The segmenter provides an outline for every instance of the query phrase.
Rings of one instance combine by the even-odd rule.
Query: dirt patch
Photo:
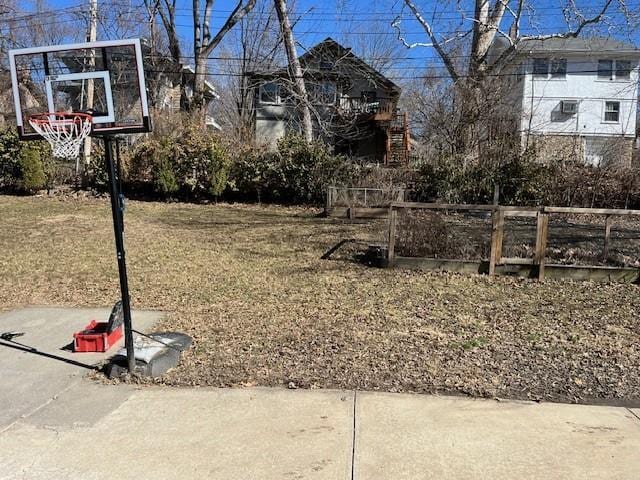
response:
[[[398,392],[457,392],[478,396],[548,400],[640,403],[640,328],[637,318],[640,301],[637,286],[549,281],[541,283],[525,280],[367,268],[353,261],[353,254],[365,244],[384,242],[386,223],[374,221],[351,224],[341,220],[316,218],[317,210],[235,205],[195,205],[129,202],[126,214],[126,239],[133,307],[164,310],[170,313],[162,328],[181,330],[195,337],[194,345],[178,367],[161,380],[168,385],[244,386],[249,385],[349,388]],[[119,297],[109,202],[105,200],[0,197],[0,311],[28,304],[110,306]],[[330,261],[319,257],[341,239],[358,239],[333,254]],[[71,215],[43,235],[43,220]]]

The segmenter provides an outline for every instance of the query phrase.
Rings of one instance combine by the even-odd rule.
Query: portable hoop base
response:
[[[29,123],[35,131],[49,142],[52,148],[52,153],[54,157],[69,159],[77,158],[85,138],[91,133],[92,127],[92,115],[81,113],[49,112],[29,116]]]

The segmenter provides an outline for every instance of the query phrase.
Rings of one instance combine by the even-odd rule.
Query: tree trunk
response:
[[[296,52],[295,41],[288,15],[285,0],[274,0],[276,10],[280,24],[288,60],[289,69],[289,73],[294,83],[299,102],[299,109],[302,119],[302,131],[307,144],[313,140],[313,132],[311,116],[309,105],[309,100],[304,81],[302,69]]]
[[[190,111],[200,111],[203,116],[206,115],[205,106],[206,108],[205,95],[206,86],[205,88],[206,77],[208,70],[208,58],[200,52],[196,53],[194,78],[192,83],[193,87],[192,95],[190,101]]]

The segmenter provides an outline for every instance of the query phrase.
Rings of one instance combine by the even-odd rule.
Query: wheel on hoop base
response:
[[[85,138],[91,133],[93,121],[91,115],[86,113],[74,112],[69,113],[63,112],[47,112],[29,116],[29,123],[35,131],[49,142],[52,148],[52,153],[54,157],[69,159],[77,158]]]

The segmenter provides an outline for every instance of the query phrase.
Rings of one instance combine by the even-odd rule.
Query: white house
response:
[[[597,165],[611,160],[627,162],[631,159],[636,130],[640,49],[631,44],[607,38],[597,37],[593,38],[553,38],[542,40],[523,40],[518,45],[512,66],[512,79],[510,89],[520,126],[523,147],[532,147],[540,160],[571,156],[584,159],[586,163]]]

